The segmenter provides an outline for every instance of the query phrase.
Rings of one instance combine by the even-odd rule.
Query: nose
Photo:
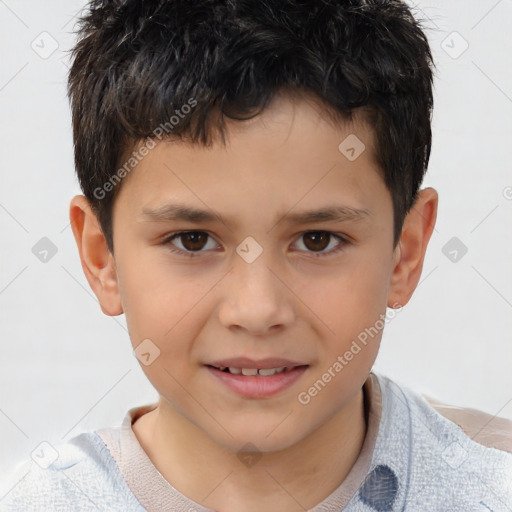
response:
[[[248,263],[241,258],[237,259],[224,284],[225,295],[219,310],[219,320],[226,328],[242,330],[253,336],[262,336],[278,329],[283,329],[294,321],[295,315],[293,304],[293,293],[288,287],[283,271],[273,270],[277,267],[266,255],[266,250],[252,263]]]

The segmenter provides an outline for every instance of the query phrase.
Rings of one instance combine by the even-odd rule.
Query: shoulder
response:
[[[54,447],[47,443],[41,445],[30,460],[17,467],[3,485],[4,489],[0,498],[0,511],[8,512],[32,510],[43,511],[72,510],[88,511],[105,509],[114,511],[129,510],[140,511],[144,510],[129,489],[109,451],[99,436],[94,432],[87,432]]]
[[[512,420],[491,415],[482,411],[471,408],[465,408],[440,402],[426,395],[422,395],[431,407],[444,417],[455,424],[462,429],[464,433],[474,441],[489,448],[493,448],[507,452],[512,453]]]
[[[402,476],[407,485],[408,504],[420,507],[449,504],[452,510],[470,510],[475,506],[482,503],[494,510],[502,510],[500,503],[512,503],[512,454],[510,448],[512,422],[502,418],[495,418],[480,411],[452,406],[427,399],[419,393],[380,374],[378,378],[382,393],[382,401],[385,435],[389,440],[382,443],[386,452],[385,458],[392,464],[401,464],[403,469]]]
[[[385,376],[377,375],[381,389],[385,392],[389,401],[394,403],[399,402],[407,406],[404,410],[413,408],[414,414],[421,416],[425,424],[432,424],[431,433],[437,432],[441,434],[453,433],[462,438],[468,437],[470,441],[483,447],[492,449],[490,453],[500,451],[512,455],[512,420],[492,415],[476,409],[462,407],[441,402],[424,394],[418,392]]]

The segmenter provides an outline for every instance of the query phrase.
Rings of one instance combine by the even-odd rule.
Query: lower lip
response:
[[[264,398],[275,395],[289,387],[297,381],[302,375],[307,370],[308,366],[295,367],[294,369],[270,376],[262,376],[258,375],[252,376],[244,376],[240,374],[234,374],[216,369],[206,365],[207,369],[224,384],[233,391],[247,398]]]

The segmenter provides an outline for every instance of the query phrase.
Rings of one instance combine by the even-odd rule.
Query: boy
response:
[[[419,188],[430,157],[433,62],[427,39],[406,5],[399,0],[289,0],[117,1],[93,0],[82,24],[69,79],[74,131],[76,169],[84,195],[71,200],[70,219],[85,274],[106,315],[125,314],[134,351],[159,397],[159,402],[129,410],[122,427],[84,433],[59,448],[59,458],[45,470],[34,465],[1,503],[2,510],[301,511],[427,511],[512,510],[512,447],[509,422],[470,410],[457,410],[434,403],[372,371],[388,310],[404,307],[418,283],[437,212],[437,192]]]

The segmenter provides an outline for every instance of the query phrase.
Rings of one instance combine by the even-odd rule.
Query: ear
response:
[[[115,262],[112,254],[108,248],[107,242],[96,216],[91,207],[89,202],[85,196],[79,195],[71,199],[69,214],[73,233],[78,249],[83,270],[91,288],[98,299],[103,313],[110,316],[116,316],[122,314],[123,310],[119,292]]]
[[[434,228],[437,215],[438,195],[434,189],[428,188],[420,191],[414,204],[405,218],[400,239],[395,249],[394,260],[394,266],[390,284],[390,290],[388,298],[388,307],[404,306],[410,299],[418,284],[421,274],[427,246]]]

